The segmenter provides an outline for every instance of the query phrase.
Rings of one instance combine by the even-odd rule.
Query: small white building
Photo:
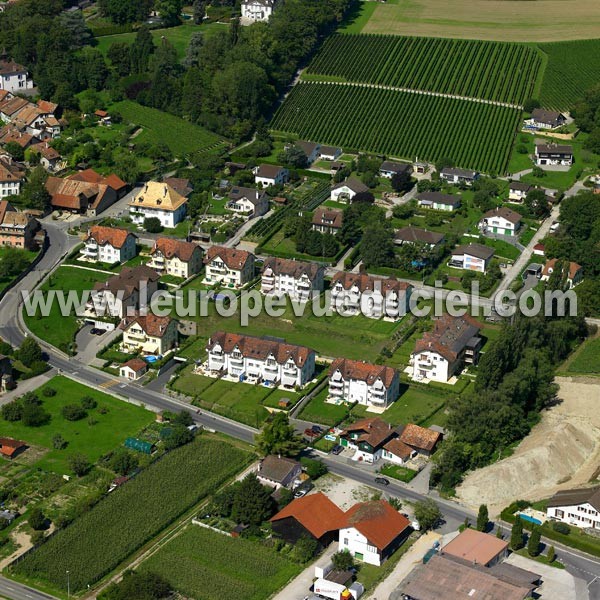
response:
[[[418,205],[425,208],[429,208],[435,210],[446,211],[450,212],[458,209],[461,205],[461,197],[458,195],[452,195],[439,192],[424,192],[417,195]]]
[[[8,196],[15,196],[20,194],[21,189],[21,185],[25,180],[25,173],[12,163],[12,158],[0,158],[0,198],[4,198]]]
[[[250,218],[261,216],[267,213],[269,208],[269,199],[267,195],[264,191],[246,187],[234,186],[228,195],[229,199],[226,206],[229,210]]]
[[[567,119],[562,113],[541,108],[538,108],[533,110],[530,118],[525,120],[525,125],[529,128],[547,130],[552,130],[561,127],[566,124]]]
[[[248,0],[241,3],[241,13],[242,19],[249,23],[260,22],[264,22],[268,21],[276,6],[278,0]]]
[[[324,268],[315,263],[271,257],[265,260],[261,280],[261,293],[266,294],[287,295],[296,300],[308,300],[312,291],[322,292],[324,288]]]
[[[88,229],[88,234],[84,242],[84,246],[81,251],[79,260],[112,264],[125,262],[135,257],[137,253],[136,244],[137,237],[127,230],[122,228],[115,228],[96,225]]]
[[[163,355],[177,346],[178,336],[177,321],[168,316],[159,316],[149,313],[146,315],[141,315],[132,319],[124,318],[120,326],[123,330],[123,336],[122,347],[126,352],[139,351],[149,354]]]
[[[265,188],[271,186],[285,184],[289,179],[289,170],[281,166],[266,164],[262,164],[252,169],[255,176],[255,184]]]
[[[163,182],[158,182],[152,181],[145,184],[144,186],[134,199],[129,202],[129,215],[134,223],[143,225],[145,219],[153,217],[158,218],[162,226],[166,228],[173,228],[185,218],[187,207],[187,198],[178,193],[169,185]]]
[[[357,179],[353,178],[348,178],[348,179],[333,186],[331,190],[330,197],[332,201],[343,203],[351,203],[354,198],[357,194],[369,192],[369,188],[363,183]]]
[[[23,66],[11,60],[2,59],[0,62],[0,89],[15,93],[19,93],[34,88],[34,83],[29,74],[28,70]]]
[[[569,145],[560,145],[556,143],[537,143],[535,147],[535,164],[538,166],[572,166],[574,157],[573,154],[573,148]]]
[[[208,360],[206,364],[207,370],[215,374],[225,374],[240,381],[259,382],[267,382],[289,389],[305,386],[314,377],[316,353],[310,348],[288,344],[282,341],[230,333],[220,331],[212,334],[207,343]]]
[[[481,273],[485,273],[495,252],[493,248],[479,244],[460,245],[452,251],[448,266],[455,268],[474,271]]]
[[[547,515],[549,519],[560,521],[579,528],[600,530],[600,486],[590,487],[591,488],[565,490],[560,491],[553,496],[548,502]]]
[[[486,212],[483,216],[479,223],[479,228],[482,233],[495,234],[509,236],[515,236],[521,227],[522,217],[520,214],[506,207],[497,207]]]
[[[398,372],[390,367],[342,358],[333,360],[329,370],[329,397],[352,403],[356,402],[368,407],[386,408],[398,398],[400,378]]]
[[[134,358],[123,364],[119,369],[120,377],[130,380],[134,381],[139,379],[146,373],[148,368],[148,364],[143,359],[139,358]]]
[[[320,146],[319,156],[321,160],[335,161],[343,154],[342,148],[338,147],[330,146]]]
[[[471,170],[452,167],[445,167],[440,173],[440,178],[450,184],[455,185],[461,184],[471,186],[479,177],[479,173],[475,171]]]
[[[154,246],[151,251],[151,260],[146,265],[155,270],[162,275],[170,275],[186,279],[201,271],[203,264],[203,251],[201,247],[195,243],[187,242],[170,238],[158,238],[155,242]]]
[[[253,254],[249,252],[221,246],[212,246],[207,251],[204,259],[205,269],[205,281],[210,284],[219,283],[236,288],[244,285],[253,279],[254,275],[254,266],[255,258]]]
[[[509,183],[509,201],[516,203],[522,203],[525,199],[528,193],[534,189],[536,189],[532,185],[518,181],[514,181]]]

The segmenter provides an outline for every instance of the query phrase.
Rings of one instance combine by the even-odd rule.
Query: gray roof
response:
[[[400,229],[395,232],[394,239],[407,242],[419,242],[436,245],[444,240],[444,234],[430,231],[417,227],[409,226]]]
[[[334,190],[339,189],[345,186],[349,188],[356,193],[363,193],[369,191],[369,188],[362,182],[355,178],[348,178],[348,179],[337,184],[331,189]]]
[[[484,220],[485,219],[496,217],[500,217],[514,224],[520,223],[522,219],[522,215],[506,207],[497,207],[488,211],[483,215]]]
[[[321,154],[329,155],[333,155],[342,152],[342,148],[334,146],[321,146],[320,151]]]
[[[251,203],[255,205],[259,203],[265,195],[264,191],[257,190],[253,188],[249,188],[236,186],[232,188],[229,194],[230,201],[236,201],[244,198],[248,199]]]
[[[564,116],[560,112],[552,111],[547,110],[542,108],[538,108],[533,110],[532,114],[532,118],[537,122],[542,123],[553,125],[557,125],[562,118],[564,121]]]
[[[461,197],[458,195],[452,195],[433,191],[435,192],[424,192],[417,195],[417,199],[441,204],[445,204],[455,206],[459,206],[461,202]]]
[[[441,174],[461,177],[466,178],[473,178],[477,175],[476,171],[458,168],[452,167],[447,167],[441,170]]]
[[[493,256],[495,252],[493,248],[479,244],[471,244],[467,245],[462,245],[457,247],[452,251],[452,255],[460,255],[467,254],[471,256],[485,260],[489,259]]]
[[[380,171],[392,172],[395,173],[412,172],[413,168],[411,164],[392,161],[385,161],[381,164]]]
[[[509,184],[509,188],[512,190],[524,191],[527,192],[534,188],[532,185],[518,181],[514,181]]]
[[[266,479],[279,483],[283,482],[295,470],[299,467],[299,463],[292,459],[270,455],[262,460],[259,468],[258,475]]]
[[[558,491],[548,502],[548,507],[565,506],[574,506],[586,503],[588,503],[594,507],[597,511],[600,511],[600,486],[587,488]]]
[[[567,154],[571,155],[573,153],[573,149],[571,145],[561,145],[554,143],[536,143],[536,153],[561,154]]]
[[[299,140],[295,142],[295,145],[299,147],[305,154],[308,158],[318,147],[319,149],[319,144],[313,142],[307,141]]]

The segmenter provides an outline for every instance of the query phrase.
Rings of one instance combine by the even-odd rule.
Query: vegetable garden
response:
[[[275,130],[295,133],[301,138],[342,146],[345,150],[358,149],[412,160],[416,157],[430,161],[445,157],[451,158],[459,166],[495,174],[504,172],[521,113],[518,109],[452,98],[354,85],[304,82],[296,85],[277,112],[270,126]]]
[[[532,92],[541,63],[540,53],[533,47],[522,44],[469,40],[368,35],[341,35],[330,36],[306,72],[310,80],[323,76],[345,81],[368,83],[435,92],[521,105]]]
[[[200,437],[193,442],[169,453],[146,469],[133,479],[101,500],[96,506],[45,542],[13,567],[14,573],[28,581],[48,584],[59,590],[66,591],[67,585],[65,573],[69,570],[71,592],[77,592],[98,581],[112,571],[125,559],[194,505],[216,489],[227,479],[239,471],[250,459],[250,454],[223,442]]]

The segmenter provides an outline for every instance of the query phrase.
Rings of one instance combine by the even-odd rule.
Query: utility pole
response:
[[[68,570],[66,571],[67,579],[67,588],[68,598],[70,598],[70,571]]]

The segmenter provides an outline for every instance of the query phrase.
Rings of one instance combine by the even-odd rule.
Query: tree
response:
[[[157,217],[150,217],[144,219],[143,226],[145,230],[149,233],[159,233],[163,231],[163,227],[160,221]]]
[[[53,435],[52,441],[52,445],[54,449],[61,450],[66,448],[68,444],[68,443],[63,437],[60,433],[57,433]]]
[[[414,185],[414,181],[412,179],[409,171],[402,171],[404,172],[394,173],[391,179],[391,183],[392,189],[396,192],[407,192],[411,190]]]
[[[33,507],[29,512],[28,523],[34,530],[39,531],[47,529],[47,519],[40,507]]]
[[[328,473],[328,469],[326,465],[320,460],[311,459],[307,457],[302,457],[300,461],[303,467],[307,474],[313,481],[324,475]]]
[[[204,0],[194,0],[193,5],[193,20],[194,24],[198,25],[202,25],[206,12],[206,4]]]
[[[142,572],[127,570],[124,574],[123,579],[118,583],[112,583],[97,597],[102,600],[161,600],[172,595],[169,583],[160,575],[150,572]]]
[[[90,463],[88,459],[84,454],[80,453],[75,453],[69,457],[68,461],[70,469],[79,477],[81,477],[88,473],[91,467]]]
[[[11,141],[4,145],[4,149],[17,161],[23,161],[25,154],[24,148],[16,142]]]
[[[45,186],[48,175],[46,171],[42,167],[38,165],[31,172],[28,180],[22,187],[21,197],[23,204],[29,208],[40,210],[45,212],[50,206],[51,197]]]
[[[546,559],[547,557],[547,562],[550,564],[554,562],[556,558],[556,553],[555,548],[552,544],[548,549]]]
[[[396,260],[393,238],[390,231],[380,224],[368,226],[364,231],[361,246],[361,251],[363,262],[367,268],[372,267],[391,267],[395,266]]]
[[[82,406],[75,404],[69,404],[62,407],[61,413],[64,418],[69,421],[77,421],[82,419],[87,416],[87,412]]]
[[[120,475],[127,475],[133,471],[138,467],[138,457],[125,448],[121,448],[113,453],[109,464],[111,469]]]
[[[107,57],[114,68],[120,76],[126,76],[131,71],[131,45],[124,42],[114,42],[109,48],[107,52]]]
[[[278,412],[268,421],[264,424],[262,432],[256,436],[256,443],[259,450],[263,455],[275,454],[285,456],[295,456],[304,446],[302,439],[296,433],[294,427],[290,424],[289,419],[287,414],[283,412]]]
[[[414,514],[420,526],[421,530],[426,530],[433,529],[442,516],[440,509],[436,502],[429,498],[417,502],[414,507]]]
[[[24,402],[22,412],[22,421],[24,425],[31,427],[37,427],[45,425],[49,423],[51,419],[51,415],[38,404],[28,402]]]
[[[496,533],[496,537],[499,539],[503,539],[503,533],[502,528],[498,526]]]
[[[534,109],[540,108],[541,105],[539,100],[532,98],[528,98],[524,103],[523,108],[524,112],[528,113],[532,113]]]
[[[30,263],[24,251],[20,249],[12,247],[5,247],[0,261],[0,272],[5,276],[7,275],[12,277],[21,273],[28,267]]]
[[[158,12],[164,24],[168,27],[180,24],[180,16],[183,5],[183,0],[156,0],[154,7]]]
[[[12,422],[17,422],[21,420],[23,415],[23,408],[22,403],[17,400],[15,400],[2,406],[1,413],[2,411],[2,417],[5,421]]]
[[[233,501],[231,513],[231,518],[239,523],[251,526],[257,526],[267,519],[271,516],[274,508],[271,496],[271,489],[261,484],[254,473],[251,473],[242,480],[237,488]]]
[[[297,561],[301,563],[306,563],[313,558],[318,548],[318,541],[307,535],[302,535],[294,545],[294,555]]]
[[[510,548],[514,551],[520,550],[524,546],[523,535],[523,527],[522,522],[519,516],[517,516],[511,530]]]
[[[550,213],[550,208],[544,189],[534,189],[529,191],[524,201],[525,206],[529,209],[532,214],[539,218],[546,218]]]
[[[455,164],[454,160],[448,157],[443,157],[436,161],[435,166],[437,172],[439,173],[446,168],[450,168],[455,166]]]
[[[152,36],[147,26],[143,25],[138,31],[130,50],[130,58],[131,72],[135,74],[144,73],[148,70],[149,61],[156,48],[155,47]]]
[[[166,449],[171,450],[190,442],[194,438],[193,432],[183,425],[176,423],[166,430],[167,434],[165,437],[161,435]]]
[[[539,527],[534,527],[529,537],[527,547],[528,554],[533,557],[539,556],[540,550],[541,535]]]
[[[307,157],[304,151],[300,147],[295,144],[290,144],[278,157],[281,162],[290,167],[298,169],[303,169],[307,167]]]
[[[343,571],[351,570],[354,566],[354,558],[350,552],[346,548],[344,550],[337,552],[332,555],[331,560],[335,569]]]
[[[479,508],[477,520],[477,530],[483,532],[487,530],[489,519],[488,509],[486,505],[482,504]]]

